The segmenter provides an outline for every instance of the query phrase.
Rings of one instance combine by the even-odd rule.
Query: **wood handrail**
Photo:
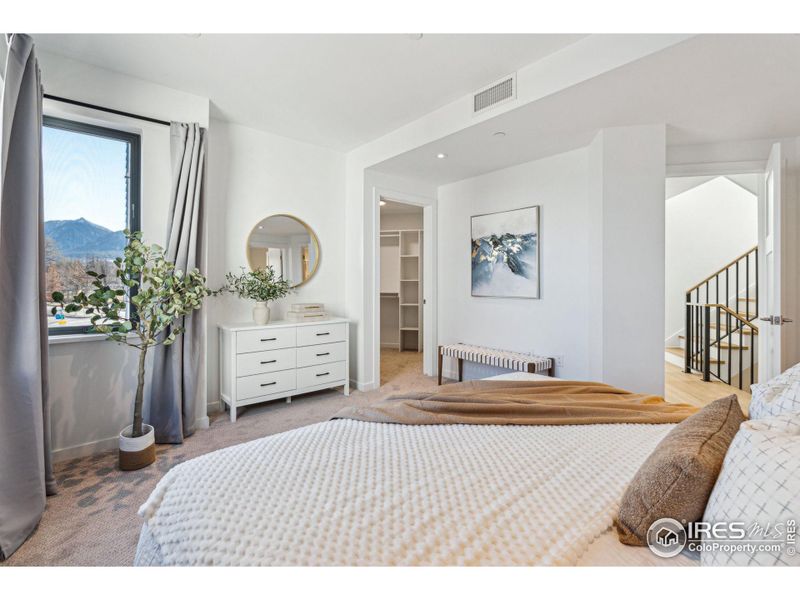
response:
[[[746,326],[752,329],[756,333],[758,333],[758,326],[752,322],[744,318],[739,314],[733,311],[725,305],[713,303],[699,303],[687,302],[686,306],[692,306],[718,308],[729,314],[732,317],[743,323]]]
[[[694,286],[685,292],[686,294],[690,294],[702,286],[740,261],[756,251],[759,246],[755,246],[742,254]]]

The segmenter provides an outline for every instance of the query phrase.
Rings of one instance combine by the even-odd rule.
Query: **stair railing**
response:
[[[700,371],[703,381],[711,381],[711,377],[729,385],[736,383],[739,389],[744,389],[745,370],[749,368],[749,386],[755,382],[755,357],[754,336],[758,334],[758,327],[723,304],[687,303],[685,363],[684,368],[685,372]],[[746,362],[744,355],[746,349],[743,339],[745,335],[750,335],[749,357]],[[738,359],[737,383],[734,381],[733,368]],[[738,333],[738,344],[733,342]],[[722,367],[724,363],[727,367],[727,371]],[[723,348],[725,342],[727,347]]]
[[[701,372],[705,381],[710,381],[712,376],[729,385],[733,385],[733,375],[734,349],[738,357],[738,388],[743,389],[745,367],[750,369],[750,385],[755,381],[755,353],[754,336],[758,334],[758,328],[751,322],[758,316],[758,247],[753,247],[690,289],[686,293],[684,371],[688,373],[695,371]],[[750,334],[749,361],[744,360],[745,347],[743,336]],[[727,351],[727,360],[723,361],[723,349]],[[721,368],[724,361],[727,366],[727,373]],[[733,341],[738,333],[738,344]],[[716,360],[711,355],[716,353]]]

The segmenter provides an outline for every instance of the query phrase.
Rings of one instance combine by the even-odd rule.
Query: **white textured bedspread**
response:
[[[174,565],[575,565],[593,541],[610,527],[626,484],[672,425],[502,426],[450,425],[415,426],[338,420],[312,425],[210,453],[179,465],[166,474],[139,512],[146,522],[149,540],[158,545],[159,564]]]

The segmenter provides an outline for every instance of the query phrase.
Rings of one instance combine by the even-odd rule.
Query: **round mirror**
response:
[[[318,239],[312,229],[301,220],[290,215],[280,214],[268,217],[257,223],[249,235],[246,249],[249,266],[253,270],[272,266],[276,274],[288,280],[293,288],[301,285],[310,279],[317,270],[320,259],[320,252]]]

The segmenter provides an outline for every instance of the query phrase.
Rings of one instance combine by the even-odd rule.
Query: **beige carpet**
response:
[[[149,495],[161,476],[178,463],[214,450],[325,420],[344,406],[369,404],[399,390],[432,391],[437,387],[434,378],[422,376],[422,354],[384,350],[381,362],[381,389],[367,393],[354,392],[349,398],[335,391],[311,394],[294,399],[291,404],[279,401],[241,410],[236,423],[231,424],[226,414],[213,415],[210,429],[198,431],[181,445],[159,445],[156,463],[140,471],[122,472],[117,469],[115,452],[60,463],[55,466],[59,494],[48,499],[47,508],[38,528],[30,538],[4,565],[132,565],[141,522],[136,511]]]

